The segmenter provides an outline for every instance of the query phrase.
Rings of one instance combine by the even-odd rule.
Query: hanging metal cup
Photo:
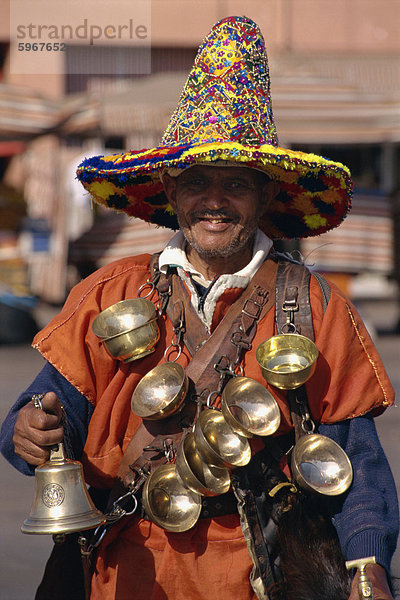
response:
[[[236,466],[245,466],[251,460],[251,449],[247,438],[234,432],[225,419],[221,411],[208,408],[202,411],[196,422],[194,430],[196,448],[202,457],[204,461],[213,466],[224,466],[230,468]]]
[[[201,509],[201,495],[187,488],[182,481],[176,469],[176,464],[169,463],[160,466],[154,471],[146,481],[143,488],[142,501],[145,511],[150,519],[159,526],[169,531],[178,532],[186,531],[195,525],[200,515]]]
[[[281,389],[294,389],[302,385],[311,378],[315,371],[318,354],[318,350],[313,341],[308,338],[301,335],[288,333],[274,336],[261,343],[256,350],[256,359],[261,368],[262,375],[269,384]]]
[[[187,393],[189,384],[184,368],[179,363],[168,362],[155,367],[144,376],[139,382],[132,395],[131,402],[131,407],[133,412],[144,419],[157,420],[168,417],[175,413],[181,409]]]
[[[176,457],[176,468],[182,480],[186,486],[192,490],[205,496],[214,496],[226,493],[229,490],[231,481],[229,472],[227,468],[208,465],[202,458],[196,447],[194,434],[190,433],[184,437]]]
[[[280,410],[276,401],[272,395],[262,384],[251,378],[242,376],[238,376],[231,379],[226,385],[223,391],[221,404],[223,416],[232,429],[236,432],[247,437],[252,437],[253,435],[264,436],[272,435],[278,428],[280,424]]]
[[[335,442],[329,438],[320,434],[309,433],[299,438],[294,447],[291,458],[291,468],[293,477],[303,489],[330,496],[340,495],[350,487],[353,476],[352,465],[345,451]]]
[[[152,302],[143,298],[134,298],[120,301],[104,310],[94,319],[92,326],[93,333],[100,338],[111,356],[126,363],[145,357],[154,351],[160,335],[156,310]]]

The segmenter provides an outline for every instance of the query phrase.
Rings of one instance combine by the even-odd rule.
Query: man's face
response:
[[[171,205],[177,215],[180,227],[191,247],[203,258],[229,257],[245,248],[251,248],[260,217],[265,211],[274,186],[262,173],[246,167],[220,167],[197,165],[186,170],[176,178],[164,176],[164,186]]]

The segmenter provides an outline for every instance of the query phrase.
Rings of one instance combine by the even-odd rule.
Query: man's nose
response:
[[[205,207],[215,210],[222,207],[226,207],[229,202],[224,187],[218,183],[214,183],[208,187],[205,196],[204,201]]]

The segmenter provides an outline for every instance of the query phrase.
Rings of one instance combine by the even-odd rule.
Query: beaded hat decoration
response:
[[[301,238],[318,235],[339,225],[350,209],[352,182],[349,170],[344,165],[316,155],[279,147],[272,111],[268,63],[263,37],[257,25],[247,17],[228,17],[218,22],[201,45],[177,107],[164,134],[160,147],[107,156],[98,156],[84,160],[78,168],[77,176],[91,196],[99,203],[130,215],[161,226],[178,229],[178,222],[163,190],[161,174],[166,169],[185,169],[195,164],[211,164],[222,160],[263,171],[280,183],[280,191],[259,224],[261,229],[271,238]]]

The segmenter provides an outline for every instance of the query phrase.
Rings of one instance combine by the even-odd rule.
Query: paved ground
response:
[[[0,457],[0,532],[0,600],[30,600],[34,598],[34,592],[41,577],[45,562],[50,552],[52,544],[50,536],[25,535],[20,532],[20,526],[28,514],[33,496],[34,479],[20,475]],[[39,354],[26,346],[0,347],[0,378],[2,382],[0,396],[0,422],[5,416],[9,407],[17,396],[28,385],[43,363]],[[363,316],[376,336],[376,343],[398,394],[400,394],[400,336],[393,335],[393,328],[397,318],[395,307],[392,302],[373,301],[365,302],[359,305]],[[399,491],[400,487],[399,435],[400,425],[400,411],[391,409],[378,419],[377,423],[382,443],[389,458]],[[393,574],[400,578],[400,554],[398,550],[393,561]]]

